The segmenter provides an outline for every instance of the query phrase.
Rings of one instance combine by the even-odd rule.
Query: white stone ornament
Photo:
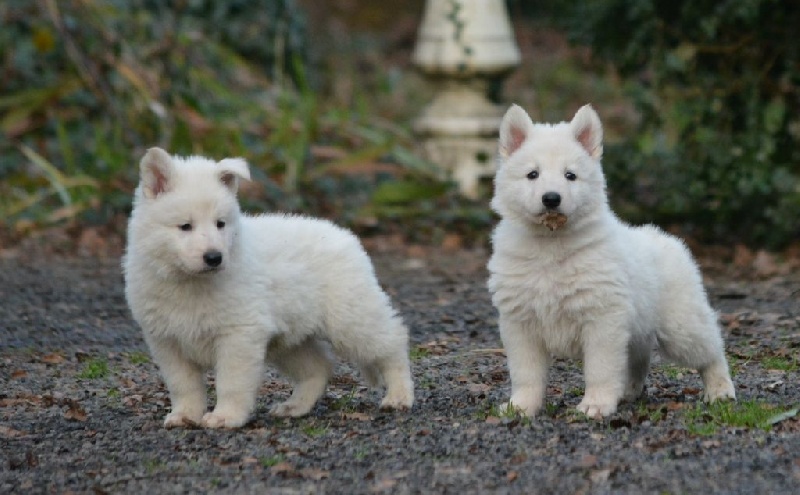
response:
[[[414,123],[414,129],[422,138],[422,148],[428,159],[440,166],[448,177],[458,182],[461,192],[466,196],[474,198],[478,196],[480,178],[493,176],[498,131],[504,109],[491,102],[487,96],[491,82],[504,78],[520,61],[520,55],[509,19],[504,0],[427,0],[415,50],[412,57],[413,61],[438,87],[435,98]]]

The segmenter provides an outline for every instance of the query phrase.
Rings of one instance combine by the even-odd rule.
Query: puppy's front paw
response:
[[[721,359],[700,371],[704,384],[704,389],[703,400],[706,402],[712,402],[718,400],[735,400],[735,389],[730,376],[727,364],[724,359]]]
[[[577,409],[589,417],[597,419],[613,414],[617,409],[617,400],[604,397],[592,397],[586,396],[577,407]]]
[[[508,402],[500,406],[502,411],[506,412],[509,408],[515,410],[529,417],[534,417],[538,413],[542,406],[542,400],[525,394],[514,394]]]
[[[175,428],[179,427],[188,428],[196,428],[200,426],[200,417],[190,415],[180,412],[171,412],[166,417],[164,421],[164,428]]]
[[[274,406],[270,409],[270,413],[274,416],[279,417],[299,417],[307,415],[313,407],[313,403],[309,405],[296,402],[293,402],[291,399]]]
[[[719,400],[734,400],[736,399],[734,387],[730,380],[729,380],[718,383],[707,384],[703,396],[703,400],[706,402],[713,402]]]
[[[202,419],[202,425],[207,428],[237,428],[242,426],[248,421],[248,416],[249,415],[235,412],[221,412],[215,410],[204,415]]]
[[[406,410],[411,408],[414,401],[413,392],[407,391],[401,391],[403,392],[388,393],[381,402],[379,407],[383,410]]]

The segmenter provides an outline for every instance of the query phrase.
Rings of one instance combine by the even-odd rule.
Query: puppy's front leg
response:
[[[589,417],[598,417],[607,416],[614,413],[624,393],[628,377],[628,344],[630,339],[626,319],[614,314],[607,317],[601,317],[586,323],[583,330],[583,342],[584,370],[586,389],[583,399],[577,408]]]
[[[257,393],[263,377],[266,343],[255,342],[245,331],[240,334],[228,335],[219,338],[216,343],[216,382],[217,402],[214,410],[203,417],[203,426],[211,428],[236,428],[244,425],[248,420],[255,406]]]
[[[158,366],[166,383],[171,399],[171,412],[165,417],[164,426],[168,428],[177,427],[185,427],[200,422],[206,409],[206,392],[205,375],[203,369],[185,358],[184,356],[171,341],[164,339],[154,339],[148,338],[148,344],[151,350],[155,362]]]
[[[534,416],[541,407],[545,396],[548,370],[550,357],[541,341],[528,331],[524,325],[501,315],[499,321],[499,329],[507,357],[512,387],[512,392],[509,406],[519,409],[528,416]]]

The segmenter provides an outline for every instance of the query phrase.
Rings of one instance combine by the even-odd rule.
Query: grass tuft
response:
[[[102,358],[95,358],[86,362],[82,371],[77,376],[82,379],[99,379],[107,377],[110,373],[110,369],[106,360]]]
[[[690,433],[697,435],[713,435],[722,427],[757,428],[767,431],[772,428],[773,418],[785,413],[787,409],[757,400],[739,402],[727,401],[719,401],[709,404],[698,404],[693,407],[684,408],[683,418]]]

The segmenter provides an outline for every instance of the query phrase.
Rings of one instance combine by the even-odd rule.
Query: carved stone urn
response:
[[[437,86],[435,97],[414,123],[414,130],[421,138],[423,151],[429,160],[439,165],[448,178],[456,180],[463,195],[474,198],[478,196],[480,178],[493,175],[497,135],[501,118],[505,109],[490,101],[488,96],[492,86],[497,85],[520,61],[520,53],[515,41],[504,0],[427,0],[412,59],[415,64]]]

